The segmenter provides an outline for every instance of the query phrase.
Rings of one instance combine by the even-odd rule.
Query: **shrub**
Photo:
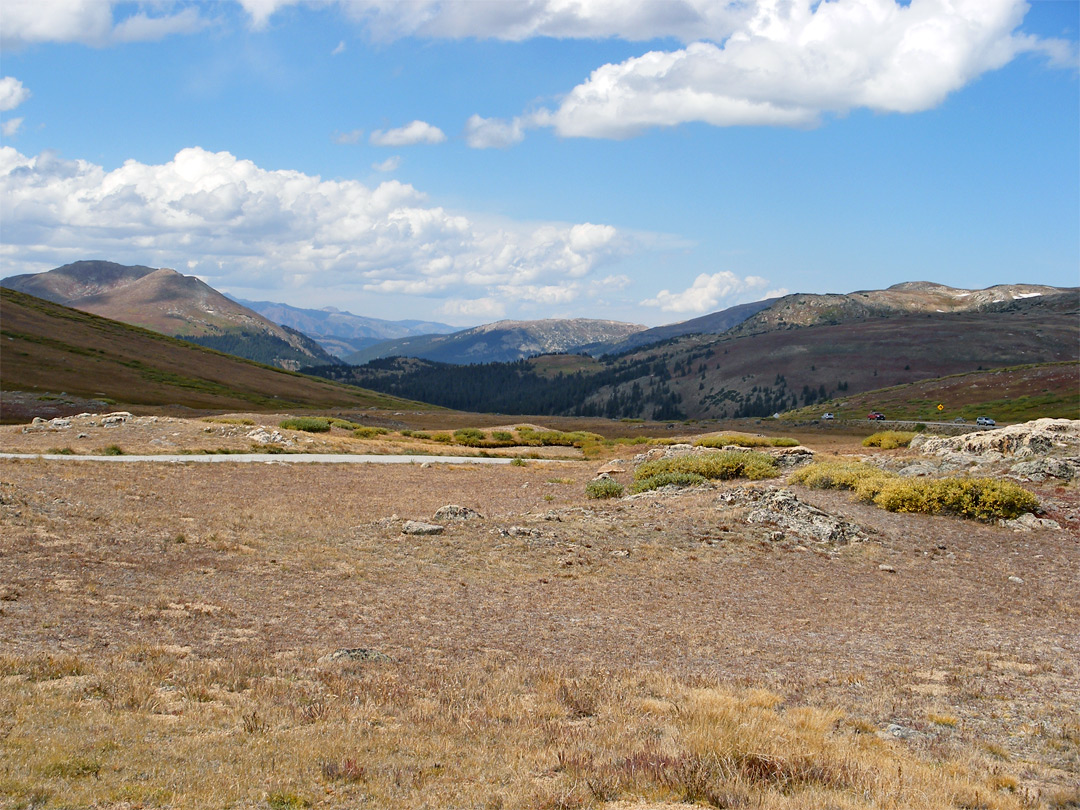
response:
[[[530,446],[572,446],[580,448],[587,443],[596,443],[603,442],[603,437],[598,434],[582,431],[565,432],[555,430],[537,431],[531,428],[521,427],[517,429],[519,444]]]
[[[523,459],[519,457],[513,458],[510,463],[512,467],[513,466],[523,467],[527,465],[527,462]]]
[[[1038,508],[1039,502],[1033,494],[1011,482],[987,478],[952,477],[937,479],[907,479],[865,464],[856,463],[824,462],[811,465],[795,472],[791,477],[792,482],[820,489],[834,488],[852,490],[859,497],[889,511],[930,514],[952,514],[966,518],[988,521],[1013,518]]]
[[[370,426],[363,426],[355,428],[352,432],[352,437],[359,439],[368,439],[387,434],[391,431],[385,428]]]
[[[1033,494],[1011,482],[987,478],[964,478],[955,477],[942,479],[895,479],[890,481],[873,500],[877,505],[890,511],[935,514],[953,514],[967,518],[988,521],[999,519],[1013,519],[1026,512],[1033,511],[1039,507],[1038,499]]]
[[[693,487],[706,483],[707,479],[698,473],[689,472],[671,471],[658,473],[635,481],[631,492],[638,493],[657,489],[671,485],[681,487]]]
[[[279,424],[279,428],[309,432],[327,432],[331,429],[331,424],[329,419],[322,417],[296,417],[282,420]]]
[[[405,437],[409,437],[421,440],[426,440],[431,438],[431,434],[423,431],[416,431],[405,429],[400,431],[401,435]]]
[[[514,439],[513,434],[507,431],[502,431],[496,430],[491,433],[491,438],[498,442],[513,443]]]
[[[75,454],[74,450],[70,447],[62,447],[60,448],[50,448],[48,451],[49,454],[56,455],[73,455]]]
[[[732,445],[743,447],[787,447],[796,446],[800,443],[794,439],[786,437],[767,437],[738,434],[720,434],[722,435],[700,438],[694,442],[695,446],[711,448],[719,448]]]
[[[454,431],[453,436],[455,443],[467,446],[480,446],[485,438],[484,434],[481,430],[474,428],[465,428]]]
[[[440,443],[449,444],[453,443],[454,439],[452,435],[448,433],[435,433],[425,437],[433,441]]]
[[[641,464],[635,472],[635,480],[642,480],[659,474],[672,472],[683,473],[693,473],[711,480],[724,480],[736,478],[745,478],[756,480],[775,477],[778,473],[774,459],[764,454],[751,451],[722,451],[718,452],[686,455],[667,459],[659,459]]]
[[[329,422],[332,427],[336,427],[347,430],[353,430],[364,427],[362,425],[343,419],[338,419],[330,419]]]
[[[244,426],[254,426],[255,422],[253,419],[247,418],[213,417],[205,417],[202,421],[227,425]]]
[[[793,473],[790,479],[793,483],[802,484],[813,489],[845,489],[854,491],[860,499],[870,501],[875,497],[890,477],[889,473],[871,465],[855,462],[820,462],[802,468]]]
[[[106,447],[101,451],[102,455],[111,456],[115,456],[124,455],[124,450],[119,445],[113,444]]]
[[[864,447],[879,447],[883,449],[893,449],[901,447],[907,447],[916,434],[916,432],[887,430],[878,432],[871,435],[864,439],[862,443]]]
[[[612,479],[598,479],[590,481],[586,485],[585,490],[588,497],[596,499],[615,498],[622,497],[624,490],[623,485]]]

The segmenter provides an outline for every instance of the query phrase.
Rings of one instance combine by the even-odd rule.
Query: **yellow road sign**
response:
[[[944,405],[942,404],[938,404],[937,407],[938,411],[943,411],[944,409]]]

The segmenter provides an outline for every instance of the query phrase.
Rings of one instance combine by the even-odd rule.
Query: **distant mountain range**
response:
[[[381,357],[407,356],[454,364],[463,364],[512,361],[540,354],[584,352],[585,348],[618,343],[632,335],[645,330],[644,326],[614,321],[587,319],[550,319],[529,321],[505,320],[445,335],[424,335],[379,343],[346,356],[345,361],[356,366]]]
[[[76,309],[180,338],[228,353],[288,369],[311,365],[332,364],[338,361],[307,335],[271,321],[226,297],[195,277],[183,275],[174,270],[122,265],[104,261],[80,261],[42,273],[11,276],[0,281],[0,285]]]
[[[459,329],[443,323],[418,320],[391,321],[357,315],[331,307],[316,309],[297,308],[287,304],[264,301],[249,301],[237,298],[236,301],[273,322],[300,331],[314,339],[330,353],[343,358],[353,353],[384,341],[413,336],[451,333]]]

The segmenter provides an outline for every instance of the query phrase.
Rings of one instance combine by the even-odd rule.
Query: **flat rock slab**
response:
[[[402,528],[402,534],[411,535],[436,535],[441,534],[445,531],[445,527],[441,525],[409,520],[405,522]]]

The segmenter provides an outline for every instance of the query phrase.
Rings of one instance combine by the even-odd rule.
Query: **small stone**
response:
[[[402,528],[402,533],[408,535],[436,535],[441,534],[445,531],[445,527],[437,524],[433,524],[410,520],[405,522]]]
[[[320,662],[353,661],[383,662],[392,660],[389,656],[385,654],[372,649],[362,648],[341,648],[320,658]]]
[[[438,509],[434,514],[434,519],[439,520],[467,520],[481,518],[482,516],[479,512],[468,507],[454,504],[448,504]]]
[[[1014,575],[1009,577],[1007,581],[1020,585],[1024,584],[1024,580],[1019,577]]]
[[[878,566],[878,570],[888,573],[896,574],[896,568],[891,565],[883,563]]]

